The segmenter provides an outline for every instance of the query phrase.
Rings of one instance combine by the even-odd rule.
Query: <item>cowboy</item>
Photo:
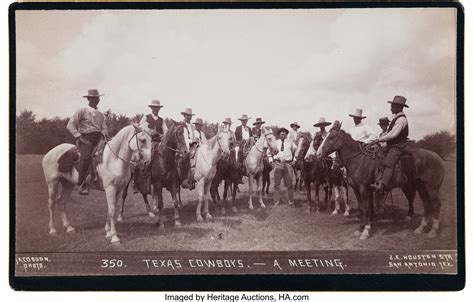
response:
[[[77,139],[77,144],[81,155],[78,168],[79,176],[78,180],[79,188],[79,194],[86,195],[89,193],[89,187],[86,178],[89,172],[93,151],[103,136],[108,140],[108,133],[105,116],[96,108],[100,101],[100,95],[97,89],[89,89],[88,94],[82,97],[87,98],[90,106],[77,110],[67,123],[67,128],[72,135]]]
[[[276,142],[279,152],[274,157],[273,164],[274,162],[274,201],[276,206],[280,201],[280,183],[283,178],[285,185],[288,191],[288,204],[293,207],[293,169],[291,164],[293,161],[293,154],[297,147],[291,140],[287,139],[287,136],[289,132],[286,128],[280,128],[277,133],[277,135],[279,138]]]
[[[261,126],[266,122],[262,120],[259,116],[253,124],[255,127],[252,128],[252,136],[253,136],[255,140],[258,140],[260,138],[261,134]]]
[[[191,108],[185,108],[185,110],[181,112],[184,118],[183,122],[185,126],[184,128],[185,130],[184,137],[185,135],[185,140],[188,145],[190,149],[189,154],[189,168],[187,172],[187,177],[183,178],[182,187],[185,188],[189,188],[191,191],[195,186],[195,182],[191,172],[192,161],[194,158],[198,142],[195,137],[195,128],[191,122],[193,114]]]
[[[168,130],[165,120],[159,116],[159,112],[163,105],[161,105],[159,100],[153,100],[148,106],[151,110],[151,114],[146,115],[140,120],[140,125],[146,125],[149,129],[156,130],[152,132],[152,149],[156,150],[157,147],[161,140],[164,135]],[[150,172],[149,167],[142,166],[140,165],[136,165],[133,172],[133,189],[134,193],[140,192],[143,194],[150,194]],[[155,154],[152,152],[152,156]]]
[[[362,124],[362,119],[364,119],[367,117],[362,115],[362,109],[356,109],[355,113],[353,114],[349,114],[350,117],[352,117],[354,122],[355,126],[349,130],[349,133],[354,140],[360,142],[365,143],[369,143],[377,139],[377,137],[374,131],[367,125],[363,123]]]
[[[242,116],[237,119],[241,121],[241,125],[237,126],[235,130],[235,136],[238,143],[249,140],[252,135],[252,133],[251,128],[247,126],[248,120],[251,118],[246,115],[248,114],[242,114]]]
[[[326,127],[332,124],[330,123],[332,122],[326,122],[324,117],[321,117],[317,123],[312,126],[317,127],[321,128],[318,132],[314,133],[313,137],[312,135],[313,142],[310,146],[305,157],[305,159],[316,154],[317,150],[315,149],[314,142],[315,142],[317,138],[322,137],[323,139],[327,136],[328,132],[326,131]]]
[[[395,96],[393,101],[388,101],[391,105],[392,119],[386,133],[381,136],[377,141],[387,143],[387,153],[384,160],[384,170],[382,174],[382,178],[371,186],[379,193],[388,189],[388,185],[393,174],[394,168],[399,159],[400,158],[407,143],[409,131],[408,122],[407,118],[403,111],[403,107],[410,108],[406,103],[407,99],[402,96]]]
[[[151,114],[146,115],[141,119],[140,124],[147,124],[148,129],[153,129],[157,132],[153,132],[152,137],[152,141],[156,144],[160,142],[162,137],[166,133],[168,129],[165,120],[159,116],[159,112],[163,105],[161,105],[159,100],[154,100],[148,106],[151,110]]]
[[[288,139],[289,139],[294,143],[296,144],[297,142],[298,137],[299,133],[298,128],[299,130],[300,126],[297,122],[294,122],[290,124],[291,131],[290,129],[289,132]]]
[[[390,123],[390,121],[387,117],[383,117],[379,119],[379,123],[378,124],[382,130],[383,131],[379,134],[379,138],[386,134],[388,131],[388,127]],[[386,147],[386,142],[380,142],[380,144],[382,147]]]
[[[205,133],[202,130],[204,124],[202,119],[200,118],[196,118],[195,122],[193,123],[195,127],[194,134],[195,137],[198,142],[199,146],[200,145],[206,142],[207,140]]]
[[[335,120],[333,125],[332,129],[339,130],[341,129],[342,125],[342,124],[339,120]]]

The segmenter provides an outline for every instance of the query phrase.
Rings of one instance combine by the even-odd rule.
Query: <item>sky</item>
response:
[[[355,9],[215,10],[136,10],[118,11],[108,10],[86,11],[16,11],[17,112],[32,110],[38,118],[68,117],[87,103],[83,97],[89,88],[97,88],[103,95],[98,109],[129,115],[149,112],[148,104],[154,99],[159,99],[163,105],[160,116],[181,120],[180,112],[186,107],[192,108],[196,116],[211,122],[218,122],[229,116],[238,126],[238,119],[244,112],[251,117],[250,124],[258,117],[264,118],[266,125],[288,126],[296,120],[304,131],[315,131],[314,124],[322,117],[329,121],[341,120],[345,129],[354,125],[349,115],[359,107],[367,117],[364,121],[378,133],[378,118],[390,115],[390,102],[395,95],[404,95],[410,108],[405,109],[410,125],[410,138],[418,139],[429,133],[446,129],[455,134],[455,79],[456,11],[449,8]]]

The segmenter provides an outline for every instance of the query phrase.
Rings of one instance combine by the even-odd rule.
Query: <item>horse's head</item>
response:
[[[269,127],[263,127],[262,130],[262,136],[264,139],[264,143],[263,148],[265,148],[268,150],[274,155],[278,154],[279,151],[276,143],[276,139],[271,128]]]
[[[309,147],[310,143],[310,138],[306,135],[302,133],[300,133],[297,138],[297,148],[295,152],[295,160],[302,160]]]
[[[320,145],[317,150],[317,154],[316,152],[318,158],[324,157],[336,151],[340,151],[343,145],[343,136],[345,133],[344,131],[337,128],[332,128],[327,136],[321,141]]]
[[[183,123],[172,120],[172,124],[169,130],[168,131],[170,136],[169,137],[167,141],[168,147],[169,147],[176,150],[179,154],[180,155],[186,155],[189,151],[189,146],[186,142],[185,136],[184,125]]]
[[[230,144],[231,136],[230,131],[222,126],[219,126],[218,131],[216,135],[216,140],[219,145],[219,146],[222,151],[222,156],[223,158],[227,158],[229,156],[230,152]]]
[[[152,137],[152,130],[146,127],[142,127],[139,125],[134,123],[132,124],[134,131],[133,135],[129,138],[128,145],[130,149],[136,154],[138,154],[138,158],[146,163],[151,161]]]

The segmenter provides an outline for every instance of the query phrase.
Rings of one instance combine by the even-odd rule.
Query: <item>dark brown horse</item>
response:
[[[158,226],[163,229],[164,226],[162,220],[163,201],[162,190],[165,187],[171,194],[175,209],[174,224],[177,227],[181,226],[178,209],[181,205],[177,197],[179,191],[180,179],[177,167],[178,161],[188,153],[188,148],[185,141],[184,134],[184,125],[173,121],[173,125],[169,128],[168,132],[164,135],[160,144],[154,149],[152,159],[150,166],[150,174],[153,198],[155,207],[152,212],[148,203],[147,194],[142,192],[143,199],[146,205],[149,216],[154,216],[153,211],[156,211],[158,215]],[[122,196],[122,206],[119,215],[123,218],[124,205],[127,194],[128,184]]]
[[[305,184],[307,192],[308,207],[307,212],[319,212],[320,209],[319,190],[322,184],[325,194],[325,198],[324,200],[325,208],[327,208],[328,202],[331,197],[331,189],[329,184],[329,180],[331,164],[331,159],[312,157],[304,160],[311,143],[315,143],[315,148],[319,147],[323,139],[321,135],[317,134],[313,142],[309,135],[301,135],[298,140],[297,149],[295,153],[295,161],[302,163],[301,177]],[[315,183],[315,203],[312,199],[311,194],[311,184]]]
[[[417,191],[422,199],[424,208],[424,216],[419,227],[414,232],[420,234],[432,219],[432,226],[427,236],[431,238],[436,237],[439,226],[440,202],[439,191],[444,175],[444,165],[442,160],[435,152],[419,148],[406,148],[405,153],[411,156],[407,164],[403,164],[403,174],[399,168],[394,174],[390,188],[400,187],[410,201]],[[320,157],[338,151],[349,176],[354,190],[361,205],[362,215],[362,223],[356,232],[360,239],[369,239],[374,209],[373,194],[369,186],[374,183],[379,173],[380,166],[383,162],[351,138],[351,136],[342,130],[331,129],[330,133],[324,140],[317,153]]]
[[[270,178],[270,174],[273,169],[273,163],[270,162],[268,156],[263,157],[263,165],[264,165],[262,173],[262,194],[265,194],[267,197],[269,194],[269,190],[271,182]],[[265,153],[267,152],[265,148]]]

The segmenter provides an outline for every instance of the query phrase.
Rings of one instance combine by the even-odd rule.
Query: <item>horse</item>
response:
[[[143,129],[137,125],[133,124],[122,128],[112,140],[107,142],[102,155],[102,162],[97,164],[97,173],[102,181],[105,190],[108,208],[108,213],[105,226],[106,238],[111,238],[111,242],[115,244],[119,244],[120,240],[118,236],[115,223],[116,217],[116,208],[118,199],[126,185],[131,172],[132,157],[135,153],[139,153],[140,161],[149,162],[151,157],[151,134],[148,129]],[[48,188],[49,199],[48,199],[50,219],[49,224],[50,234],[55,235],[57,231],[54,225],[53,218],[53,213],[57,202],[60,206],[60,210],[63,226],[68,233],[76,230],[70,224],[66,212],[66,205],[74,186],[78,181],[78,172],[73,166],[65,172],[60,172],[58,162],[59,158],[67,152],[77,148],[72,144],[64,143],[55,147],[46,153],[42,161],[43,170]],[[59,193],[59,184],[63,185]]]
[[[175,210],[174,224],[176,228],[181,226],[178,209],[180,207],[180,203],[177,197],[179,190],[180,179],[177,167],[177,163],[180,158],[185,156],[190,151],[185,141],[184,134],[184,124],[173,121],[173,123],[166,133],[162,138],[162,142],[154,148],[151,162],[149,166],[150,180],[152,191],[152,196],[154,203],[153,211],[149,205],[146,192],[141,194],[144,200],[149,217],[155,217],[156,212],[158,215],[158,226],[162,229],[164,226],[161,218],[163,206],[162,189],[166,188],[171,194]],[[120,211],[119,218],[123,218],[124,205],[127,194],[128,184],[122,196],[122,206]]]
[[[262,181],[262,194],[266,194],[267,196],[269,195],[270,179],[270,174],[273,169],[273,163],[269,161],[269,160],[268,156],[264,156],[263,162]]]
[[[341,203],[340,199],[342,198],[342,202],[344,206],[344,213],[343,215],[347,217],[350,216],[350,207],[348,203],[348,185],[344,177],[344,173],[341,166],[337,163],[333,163],[330,172],[330,178],[329,176],[331,186],[334,188],[335,200],[334,198],[335,204],[335,208],[332,213],[332,215],[337,215],[341,207]]]
[[[417,191],[423,201],[424,215],[420,224],[415,230],[415,234],[421,234],[432,219],[432,225],[427,234],[429,238],[436,238],[439,227],[439,218],[441,203],[439,197],[439,190],[443,181],[445,171],[443,161],[439,155],[434,152],[420,148],[407,148],[404,152],[410,156],[411,160],[408,166],[403,165],[403,173],[397,168],[392,179],[391,188],[400,187],[408,199],[412,201]],[[329,134],[318,149],[317,153],[318,157],[338,151],[342,161],[353,184],[353,188],[361,203],[362,217],[362,223],[355,233],[362,240],[369,239],[374,208],[373,201],[373,195],[369,186],[374,183],[379,173],[379,168],[383,163],[375,158],[374,154],[370,153],[343,130],[331,129]]]
[[[325,196],[324,202],[327,208],[328,201],[331,197],[331,189],[329,184],[330,160],[326,159],[320,159],[309,154],[310,146],[312,142],[315,146],[315,148],[319,145],[322,140],[322,136],[317,133],[313,142],[310,136],[306,134],[299,136],[297,148],[295,152],[295,161],[302,163],[301,176],[304,181],[306,187],[308,204],[307,213],[315,212],[318,213],[320,209],[319,189],[321,185],[323,185]],[[311,184],[315,183],[315,203],[312,199],[311,194]]]
[[[201,211],[202,205],[205,218],[208,220],[212,219],[212,215],[209,212],[209,200],[210,188],[213,179],[216,173],[216,168],[217,164],[221,158],[226,158],[230,152],[229,147],[230,133],[227,128],[223,128],[220,126],[216,135],[202,144],[197,148],[194,160],[195,162],[195,166],[191,168],[191,172],[194,179],[197,183],[198,199],[198,203],[196,209],[196,217],[198,222],[203,222]]]
[[[269,150],[271,154],[275,155],[279,152],[276,143],[276,139],[271,128],[267,127],[262,127],[262,134],[250,150],[244,161],[245,167],[245,171],[248,178],[249,190],[249,211],[254,209],[252,198],[253,198],[253,179],[255,179],[257,183],[257,191],[259,194],[259,201],[261,209],[265,209],[266,207],[263,201],[262,181],[262,177],[264,166],[263,160],[266,155],[265,149]]]

